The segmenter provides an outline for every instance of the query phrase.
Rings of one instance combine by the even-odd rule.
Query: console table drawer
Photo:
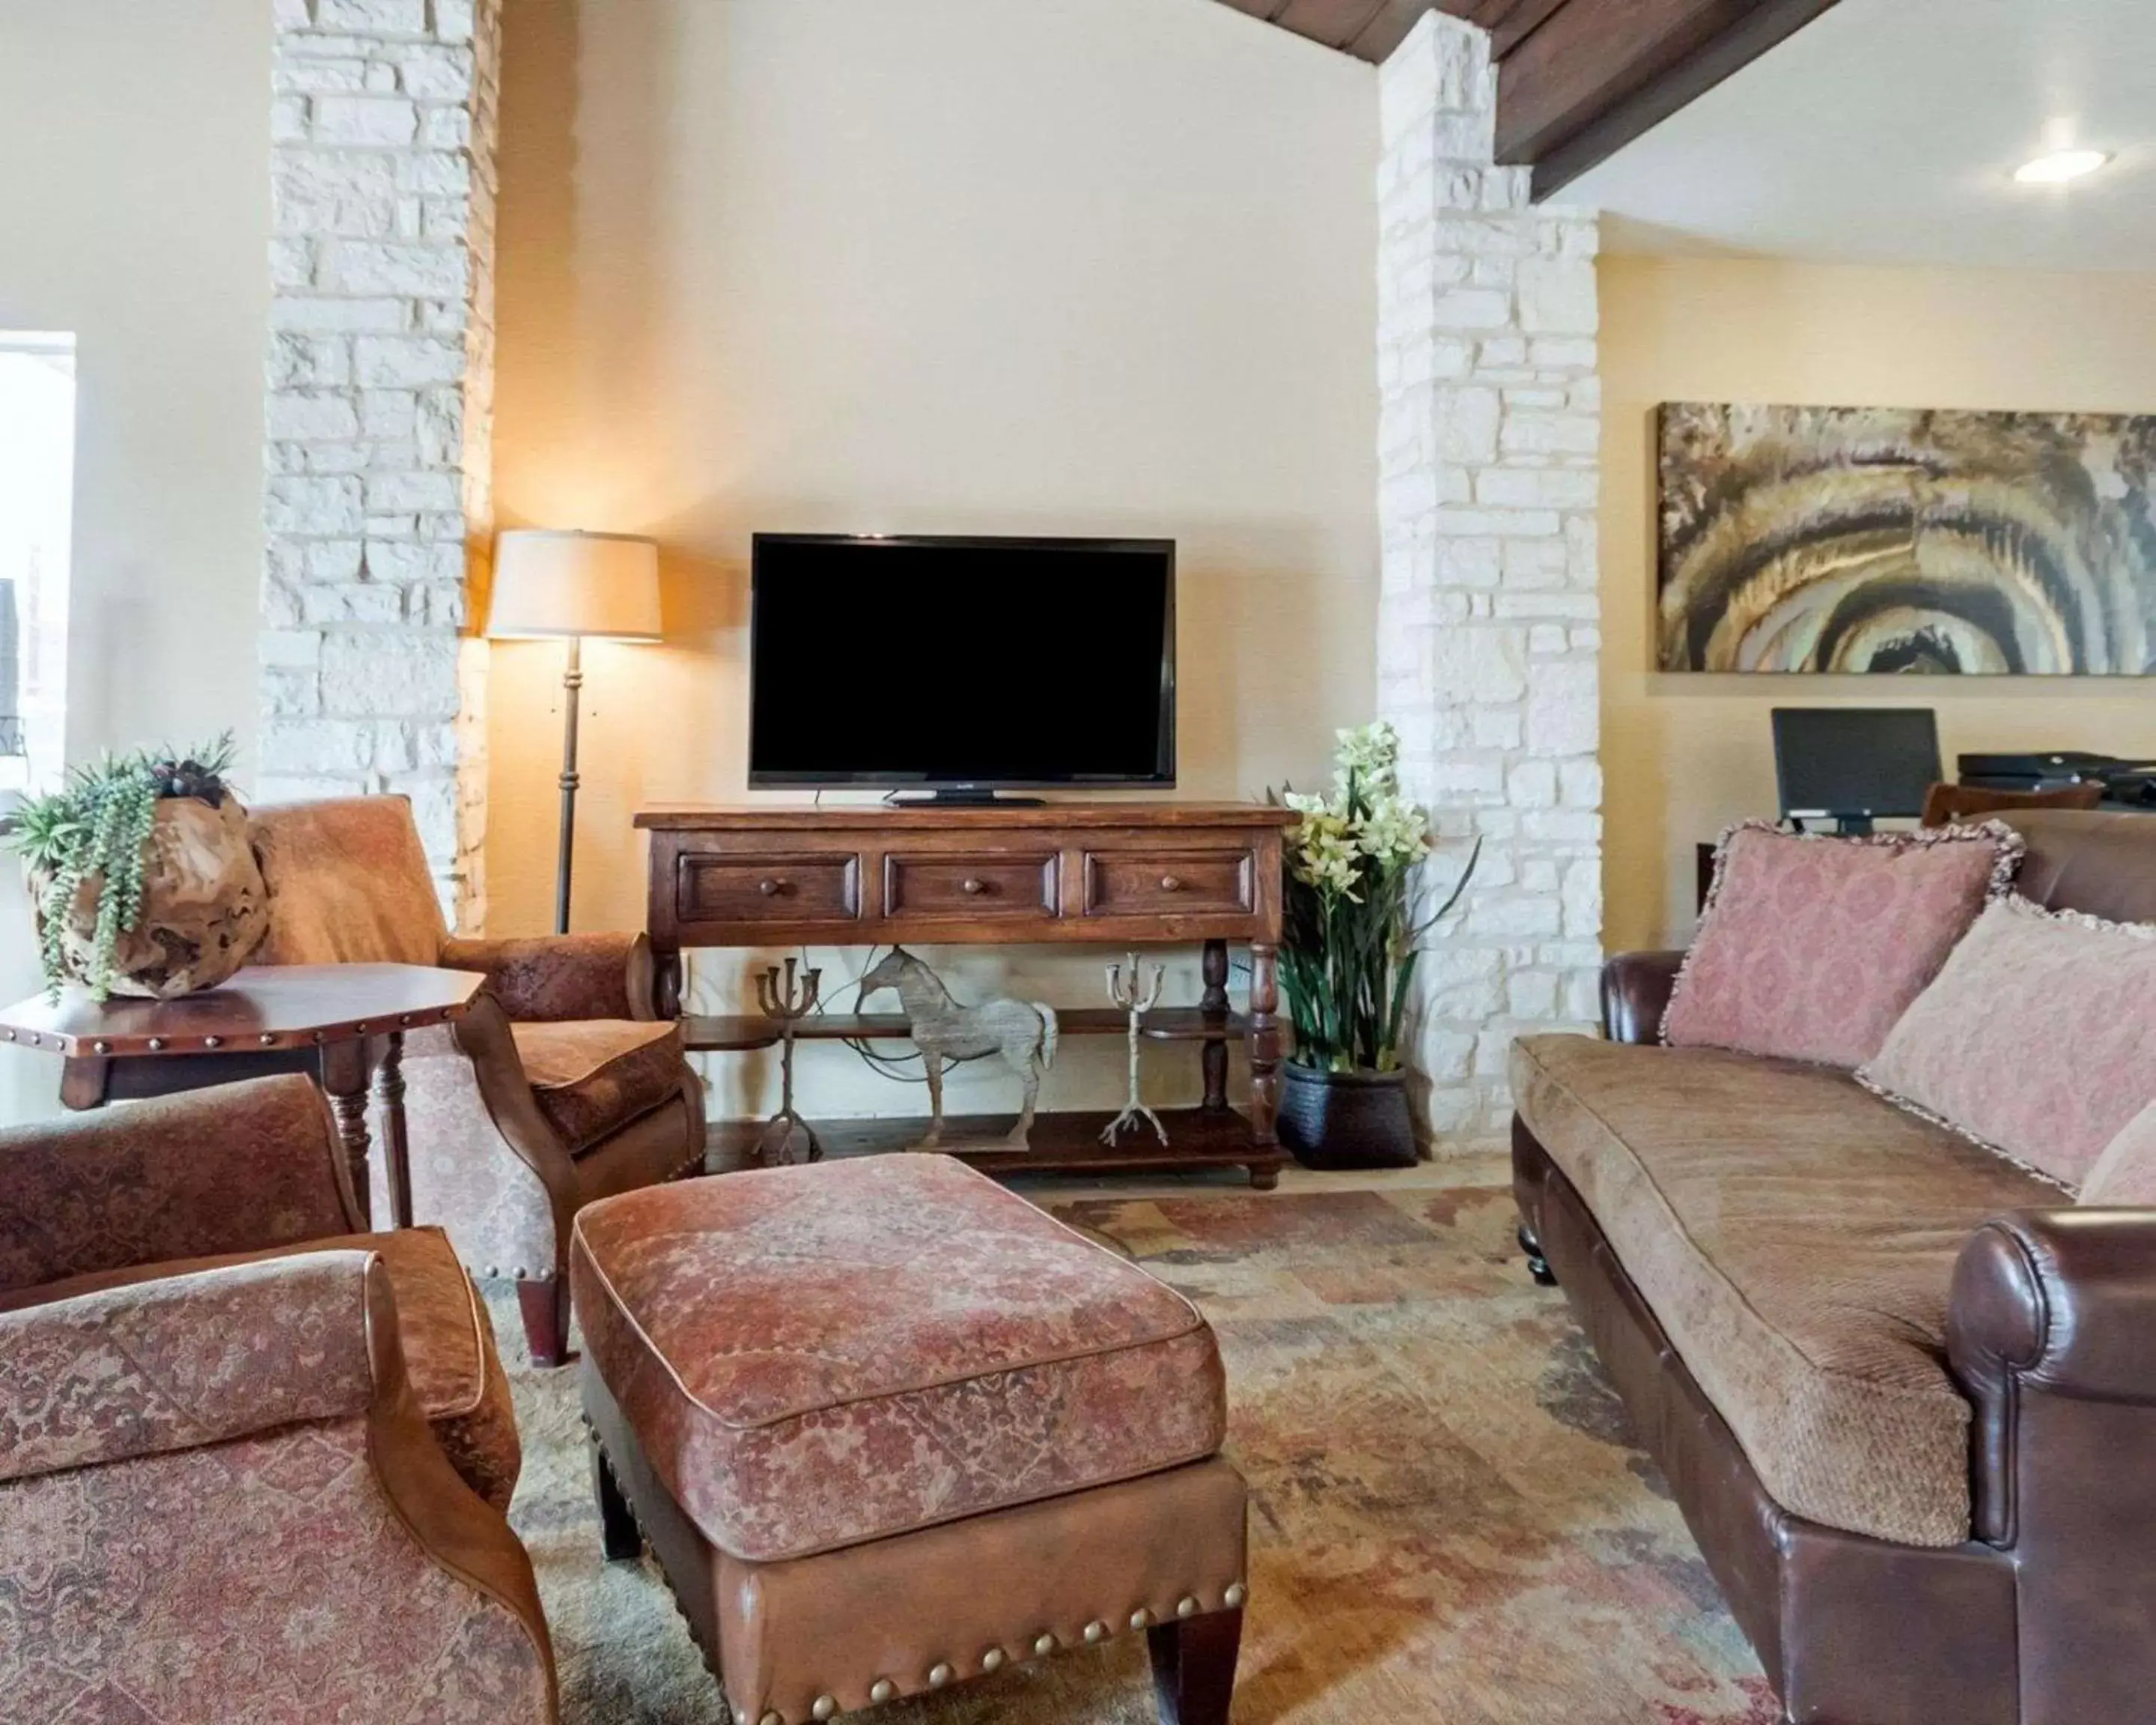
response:
[[[1185,851],[1091,851],[1085,857],[1084,914],[1090,916],[1179,916],[1250,912],[1255,907],[1254,853],[1248,850]]]
[[[859,855],[848,854],[776,854],[766,855],[685,855],[680,859],[677,889],[678,916],[688,922],[788,923],[819,920],[857,920],[860,914]]]
[[[975,918],[1053,916],[1057,911],[1058,855],[1052,851],[1029,855],[988,854],[886,855],[884,869],[883,916],[891,918]]]

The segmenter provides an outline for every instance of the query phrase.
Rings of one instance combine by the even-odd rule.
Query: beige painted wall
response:
[[[230,727],[250,745],[254,728],[255,632],[261,541],[261,374],[267,316],[269,0],[191,0],[183,7],[125,0],[0,0],[0,328],[73,331],[80,340],[68,751],[70,760],[167,736],[183,742]],[[0,999],[33,989],[36,966],[16,871],[0,862]],[[58,1070],[51,1062],[12,1049],[0,1057],[0,1119],[52,1111]]]
[[[665,544],[670,643],[590,653],[576,922],[581,928],[642,924],[643,850],[629,822],[640,802],[739,797],[745,773],[744,624],[749,535],[757,530],[1159,534],[1181,542],[1182,795],[1229,798],[1320,775],[1332,730],[1371,711],[1375,586],[1375,93],[1372,69],[1217,7],[1110,0],[510,0],[504,97],[497,475],[502,522],[650,532]],[[559,744],[558,648],[507,644],[495,648],[489,871],[494,929],[537,930],[550,915]],[[998,984],[1061,1004],[1101,999],[1095,957],[973,954],[958,968],[963,993]],[[819,1111],[903,1111],[910,1100],[837,1060],[803,1074]],[[1052,1081],[1050,1101],[1120,1099],[1121,1047],[1075,1048]],[[706,1005],[734,1000],[747,961],[711,954],[698,973]],[[731,1061],[715,1113],[746,1106],[749,1064]],[[872,725],[880,700],[831,688]],[[962,694],[963,665],[923,669]],[[1054,652],[1053,608],[1042,607],[1040,650]]]
[[[1733,820],[1776,809],[1768,711],[1774,704],[1928,705],[1937,707],[1948,768],[1959,751],[2060,747],[2156,754],[2156,688],[2143,680],[2043,678],[1933,680],[1916,687],[1882,679],[1666,675],[1650,671],[1654,575],[1652,408],[1671,399],[2007,409],[2156,412],[2156,279],[2147,275],[1885,270],[1760,262],[1606,257],[1601,265],[1604,413],[1602,524],[1607,923],[1612,951],[1681,941],[1693,922],[1695,845]]]

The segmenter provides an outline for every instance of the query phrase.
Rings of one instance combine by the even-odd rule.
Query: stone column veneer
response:
[[[272,310],[267,376],[265,528],[259,794],[264,800],[388,791],[408,793],[452,919],[475,927],[484,911],[477,865],[484,768],[484,643],[469,639],[473,580],[490,532],[495,201],[501,0],[274,0]]]
[[[1472,834],[1485,840],[1476,880],[1423,959],[1413,1012],[1412,1064],[1429,1085],[1429,1123],[1438,1134],[1485,1141],[1502,1132],[1510,1108],[1506,1052],[1517,1033],[1583,1025],[1594,1019],[1601,928],[1596,517],[1600,431],[1594,217],[1528,204],[1527,171],[1493,166],[1496,78],[1483,30],[1432,13],[1381,70],[1380,316],[1382,585],[1378,709],[1401,732],[1405,783],[1436,811],[1445,854],[1430,867],[1434,884],[1450,881]]]

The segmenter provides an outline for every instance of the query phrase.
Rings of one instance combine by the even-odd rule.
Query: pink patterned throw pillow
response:
[[[2112,923],[2073,911],[2051,912],[2016,896],[1988,907],[1932,984],[1903,1017],[1859,1080],[1890,1099],[1944,1123],[2072,1191],[2082,1186],[2107,1148],[2156,1095],[2156,926]]]
[[[2083,1187],[2077,1201],[2083,1206],[2128,1206],[2156,1207],[2156,1101],[2138,1114],[2102,1153]]]
[[[1851,839],[1788,834],[1764,823],[1750,823],[1724,835],[1704,917],[1676,983],[1663,1026],[1663,1040],[1675,1046],[1710,1046],[1852,1069],[1874,1056],[1904,1012],[1929,983],[1992,894],[2004,890],[2022,855],[2021,838],[2001,824]]]

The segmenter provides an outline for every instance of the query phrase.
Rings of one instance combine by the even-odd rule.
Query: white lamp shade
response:
[[[630,536],[567,531],[517,530],[498,536],[488,634],[495,638],[592,637],[633,641],[656,641],[661,637],[658,552],[654,541]]]

